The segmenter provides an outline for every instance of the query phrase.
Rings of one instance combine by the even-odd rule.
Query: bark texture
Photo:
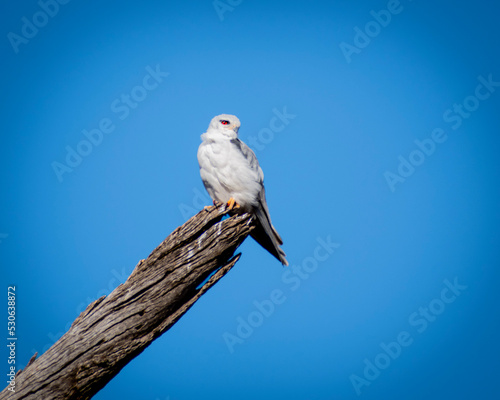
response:
[[[252,230],[251,218],[248,214],[236,215],[221,221],[223,215],[227,213],[224,206],[214,206],[200,212],[166,238],[145,260],[141,260],[125,283],[118,286],[113,292],[94,301],[76,319],[69,330],[45,353],[37,359],[33,357],[23,371],[17,373],[14,393],[5,389],[0,394],[0,399],[89,399],[107,384],[123,367],[172,326],[200,297],[232,268],[239,259],[240,254],[233,257],[234,252]]]

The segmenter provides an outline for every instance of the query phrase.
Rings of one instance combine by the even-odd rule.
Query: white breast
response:
[[[258,170],[251,167],[246,159],[236,146],[231,143],[230,139],[224,137],[218,138],[213,138],[203,141],[198,150],[198,159],[200,167],[200,174],[206,188],[213,200],[220,202],[227,202],[232,196],[241,207],[255,206],[259,193],[262,187]]]

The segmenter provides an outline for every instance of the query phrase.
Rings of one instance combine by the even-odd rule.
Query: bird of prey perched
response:
[[[214,202],[226,203],[230,209],[238,208],[255,216],[255,226],[250,235],[284,265],[288,265],[284,251],[279,247],[284,243],[272,224],[266,200],[263,182],[264,176],[254,152],[238,138],[238,131],[240,127],[240,120],[234,115],[221,114],[213,118],[206,132],[201,135],[202,142],[199,147],[197,155],[200,168],[200,174],[205,187]]]

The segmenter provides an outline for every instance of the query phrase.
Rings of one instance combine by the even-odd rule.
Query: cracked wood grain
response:
[[[221,219],[227,212],[224,206],[214,206],[200,212],[170,234],[146,259],[139,262],[126,282],[118,286],[113,292],[94,301],[78,316],[69,329],[49,350],[38,358],[34,355],[25,368],[16,374],[16,389],[14,393],[5,389],[0,393],[0,400],[35,399],[89,399],[107,384],[123,367],[172,326],[194,303],[235,265],[241,254],[232,257],[236,249],[249,234],[252,229],[250,214],[234,215],[226,220]]]

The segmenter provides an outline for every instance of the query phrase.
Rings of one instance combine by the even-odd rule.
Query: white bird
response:
[[[199,147],[197,155],[200,168],[200,174],[205,187],[214,202],[225,203],[230,209],[239,208],[245,212],[251,213],[256,219],[255,227],[251,233],[252,237],[284,265],[288,265],[285,254],[280,247],[283,243],[282,239],[272,224],[266,200],[263,182],[264,176],[254,152],[243,142],[238,137],[238,131],[240,127],[240,120],[234,115],[221,114],[213,118],[206,132],[201,135],[202,142]]]

